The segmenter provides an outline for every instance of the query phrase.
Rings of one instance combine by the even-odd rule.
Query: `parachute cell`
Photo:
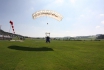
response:
[[[39,17],[46,16],[48,16],[54,18],[59,21],[61,21],[63,17],[59,14],[53,11],[47,10],[40,10],[42,11],[38,11],[32,14],[33,19],[35,19]]]

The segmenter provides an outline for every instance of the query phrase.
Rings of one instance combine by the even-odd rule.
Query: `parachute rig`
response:
[[[43,17],[44,16],[50,17],[55,19],[59,21],[61,21],[63,18],[60,14],[54,11],[51,11],[51,10],[41,10],[41,11],[38,11],[32,14],[33,19],[39,18],[38,17]],[[45,33],[46,34],[46,42],[50,42],[50,33],[49,32],[47,33],[47,32]],[[48,25],[48,22],[47,25]],[[47,34],[49,34],[47,35]],[[49,36],[48,35],[49,35]]]

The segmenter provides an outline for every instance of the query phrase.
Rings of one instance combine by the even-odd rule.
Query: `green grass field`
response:
[[[45,43],[45,40],[26,40],[23,42],[18,42],[4,41],[0,41],[0,70],[104,70],[104,41],[56,41],[52,40],[51,43]]]

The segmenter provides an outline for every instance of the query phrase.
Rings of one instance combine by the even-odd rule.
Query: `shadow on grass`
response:
[[[18,46],[10,46],[7,48],[11,49],[24,51],[55,51],[51,48],[46,47],[34,48],[30,47]]]

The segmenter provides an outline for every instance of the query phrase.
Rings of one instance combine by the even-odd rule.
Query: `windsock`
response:
[[[14,34],[15,34],[14,27],[14,25],[12,21],[10,21],[11,26]]]

